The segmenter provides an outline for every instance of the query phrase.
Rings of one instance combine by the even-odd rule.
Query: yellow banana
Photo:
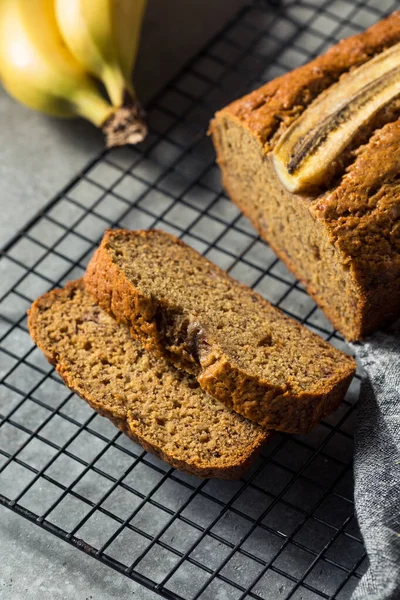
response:
[[[88,71],[102,80],[106,88],[112,103],[116,106],[122,106],[125,102],[138,104],[131,80],[133,67],[136,56],[142,21],[146,0],[55,0],[58,24],[66,44],[73,55]]]
[[[29,107],[57,117],[65,117],[82,116],[104,130],[108,146],[137,142],[144,137],[141,132],[138,138],[137,124],[123,115],[104,98],[93,80],[65,46],[56,22],[54,0],[0,0],[0,69],[3,85],[12,96]]]

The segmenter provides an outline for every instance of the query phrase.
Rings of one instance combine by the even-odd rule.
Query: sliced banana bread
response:
[[[69,283],[65,288],[47,293],[34,302],[29,312],[29,328],[32,338],[57,370],[67,385],[89,403],[93,409],[109,419],[132,439],[176,468],[204,477],[238,478],[250,464],[269,435],[257,425],[245,419],[202,391],[194,377],[176,369],[163,360],[150,355],[133,339],[125,326],[120,325],[97,306],[86,291],[82,280]]]
[[[400,13],[396,12],[366,31],[342,41],[311,62],[266,84],[218,112],[210,127],[225,188],[233,200],[315,299],[335,326],[349,340],[360,339],[383,323],[400,316],[400,98]]]
[[[180,240],[161,231],[108,230],[88,267],[85,277],[86,288],[100,306],[119,321],[127,324],[148,350],[171,361],[195,376],[203,389],[239,413],[265,427],[291,432],[308,432],[325,416],[337,407],[346,391],[355,370],[354,360],[330,345],[271,305],[255,292],[234,280],[223,271]]]

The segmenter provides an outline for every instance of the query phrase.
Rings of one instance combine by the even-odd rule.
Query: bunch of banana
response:
[[[146,0],[0,0],[0,75],[3,85],[12,96],[29,107],[57,117],[82,116],[103,129],[108,147],[140,142],[146,136],[147,130],[143,112],[132,85],[131,76],[137,52],[141,26]],[[96,78],[102,82],[109,96],[110,102],[102,95]]]

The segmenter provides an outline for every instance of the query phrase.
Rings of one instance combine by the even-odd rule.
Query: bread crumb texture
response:
[[[166,362],[146,352],[131,336],[126,326],[120,325],[97,306],[87,293],[82,279],[68,284],[65,289],[48,292],[34,303],[29,313],[29,327],[32,337],[58,371],[67,385],[89,403],[99,413],[109,418],[121,429],[139,443],[177,468],[205,477],[236,478],[247,468],[269,435],[258,426],[245,419],[202,391],[194,377],[173,367]]]
[[[326,414],[336,408],[347,388],[355,369],[353,360],[268,303],[258,294],[236,281],[194,250],[173,236],[161,231],[141,231],[111,230],[105,234],[101,245],[88,267],[85,279],[88,290],[102,308],[130,327],[132,334],[138,337],[148,350],[171,361],[177,366],[195,375],[203,389],[240,413],[266,427],[288,431],[308,431]]]

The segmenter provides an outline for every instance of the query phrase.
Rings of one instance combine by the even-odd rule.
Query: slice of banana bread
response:
[[[269,435],[257,425],[245,419],[202,391],[194,377],[176,369],[163,360],[150,355],[131,337],[127,328],[119,324],[98,307],[86,291],[82,280],[68,283],[65,288],[47,293],[34,302],[29,312],[29,328],[32,338],[57,370],[67,385],[89,403],[93,409],[109,419],[118,427],[147,450],[159,456],[174,467],[202,477],[237,478],[248,467]]]
[[[268,83],[218,112],[210,127],[225,188],[233,200],[319,304],[333,324],[349,340],[360,339],[383,323],[400,316],[400,99],[399,95],[400,13],[396,12],[366,31],[342,41],[311,62]]]
[[[265,301],[261,296],[231,278],[223,271],[177,238],[161,231],[143,231],[109,230],[88,266],[85,279],[87,289],[102,308],[129,327],[133,335],[138,337],[147,349],[195,375],[203,389],[239,413],[265,427],[291,432],[308,432],[325,416],[337,407],[346,391],[355,370],[354,360],[336,349]]]

